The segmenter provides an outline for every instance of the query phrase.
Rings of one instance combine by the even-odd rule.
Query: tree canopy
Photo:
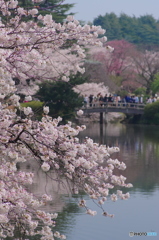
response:
[[[157,20],[151,15],[146,15],[138,17],[133,16],[129,16],[124,13],[122,13],[118,16],[114,13],[106,13],[104,16],[100,15],[96,18],[94,19],[93,24],[95,25],[99,25],[104,29],[106,29],[106,34],[109,40],[109,41],[114,40],[118,40],[123,39],[132,43],[140,45],[145,45],[150,48],[150,47],[157,46],[158,43],[159,45],[159,20]]]

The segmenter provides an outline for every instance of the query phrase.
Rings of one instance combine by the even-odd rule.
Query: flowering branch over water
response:
[[[99,39],[97,34],[102,34],[103,30],[99,27],[86,25],[82,27],[79,22],[68,16],[66,23],[61,25],[54,22],[49,15],[37,17],[41,24],[41,27],[36,21],[23,22],[21,18],[26,14],[25,9],[17,7],[18,2],[13,0],[7,2],[2,0],[0,2],[0,10],[4,16],[11,16],[11,10],[16,12],[16,15],[4,24],[2,18],[0,22],[0,104],[0,152],[1,156],[0,161],[0,238],[13,237],[18,229],[23,239],[29,236],[41,235],[41,240],[53,240],[55,237],[65,239],[65,236],[51,230],[55,225],[55,220],[57,217],[57,213],[50,213],[40,210],[41,206],[45,205],[48,201],[52,201],[51,197],[44,193],[39,199],[26,189],[33,183],[34,174],[31,172],[18,171],[17,164],[26,162],[30,159],[37,162],[43,171],[47,174],[52,170],[56,173],[59,184],[68,181],[74,194],[82,189],[94,200],[98,201],[99,206],[102,206],[109,194],[109,190],[117,186],[122,187],[129,187],[132,185],[124,183],[126,179],[122,176],[117,176],[113,174],[115,168],[122,170],[126,168],[125,164],[110,158],[111,154],[119,150],[118,148],[111,148],[94,143],[92,139],[86,138],[84,143],[80,143],[78,137],[79,132],[84,130],[85,126],[81,126],[73,127],[71,121],[64,125],[60,125],[62,118],[52,119],[49,115],[49,107],[44,107],[44,114],[41,121],[32,121],[33,111],[29,107],[21,109],[19,102],[20,97],[17,94],[17,89],[13,80],[16,76],[21,82],[21,90],[32,94],[36,88],[36,82],[46,80],[56,80],[63,75],[63,80],[69,80],[70,73],[83,72],[81,65],[82,60],[84,57],[84,48],[88,45],[97,45],[102,46],[102,42],[106,39]],[[118,191],[116,195],[112,193],[111,198],[115,202],[119,195],[122,199],[126,199],[130,196]],[[93,211],[88,209],[85,202],[82,199],[79,205],[87,208],[87,213],[91,215],[96,215]],[[29,89],[24,82],[29,78],[35,79]],[[34,18],[37,14],[37,10],[29,10],[29,14]],[[23,118],[17,113],[17,109],[24,112]],[[70,47],[63,49],[67,42],[71,42]],[[102,207],[103,211],[103,215],[107,215]],[[81,110],[77,114],[82,115]],[[26,99],[31,99],[30,95]]]

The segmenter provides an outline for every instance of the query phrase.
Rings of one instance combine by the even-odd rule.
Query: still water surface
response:
[[[158,240],[159,238],[159,128],[154,126],[142,126],[115,124],[102,125],[103,127],[97,123],[98,124],[89,124],[84,132],[80,134],[81,141],[87,136],[92,138],[96,142],[110,146],[118,146],[121,152],[113,154],[111,158],[116,158],[126,163],[127,169],[123,172],[121,174],[127,177],[127,182],[131,182],[134,187],[129,191],[131,196],[128,200],[118,200],[117,202],[107,201],[104,206],[104,209],[109,213],[115,214],[114,218],[103,217],[99,208],[86,196],[87,206],[91,209],[95,210],[99,213],[93,217],[85,214],[85,210],[78,207],[77,202],[78,202],[77,197],[68,198],[67,189],[62,190],[63,195],[57,194],[58,184],[53,184],[47,180],[41,170],[37,171],[37,167],[32,165],[24,166],[36,173],[34,182],[32,189],[36,194],[40,194],[45,191],[54,196],[54,204],[45,207],[45,210],[50,212],[60,212],[56,222],[57,224],[53,231],[58,230],[67,236],[67,240],[125,240],[130,239],[129,232],[134,232],[138,233],[147,232],[157,232],[157,236],[151,238]],[[145,236],[134,236],[133,239],[145,239]]]
[[[128,200],[118,200],[116,203],[108,200],[104,207],[107,212],[116,214],[114,218],[103,217],[100,210],[92,201],[85,197],[88,206],[92,209],[98,211],[97,215],[93,217],[86,215],[84,211],[77,206],[75,197],[68,200],[67,196],[63,199],[68,202],[59,215],[59,219],[57,219],[57,229],[66,235],[68,240],[125,240],[130,239],[129,232],[134,232],[138,233],[143,232],[157,232],[157,236],[152,238],[157,240],[159,237],[159,128],[152,126],[138,126],[132,125],[112,124],[104,125],[102,129],[99,124],[89,124],[84,132],[80,136],[81,140],[86,136],[91,137],[96,142],[110,146],[118,146],[121,152],[113,154],[112,158],[117,158],[126,163],[127,167],[126,171],[122,172],[123,175],[127,177],[127,182],[131,182],[134,187],[129,191],[131,196]],[[145,239],[146,236],[134,236],[133,239]]]

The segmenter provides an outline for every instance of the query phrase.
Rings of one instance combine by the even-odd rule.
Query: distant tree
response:
[[[156,77],[156,75],[159,71],[159,52],[155,52],[151,51],[139,52],[139,51],[133,54],[135,55],[133,57],[134,61],[134,72],[136,75],[136,76],[135,80],[139,83],[144,87],[146,88],[146,94],[150,94],[151,92],[151,86],[154,81]]]
[[[103,29],[106,29],[106,34],[109,40],[119,40],[123,39],[130,42],[135,44],[140,45],[140,49],[142,47],[146,49],[151,50],[155,48],[158,48],[159,40],[159,21],[158,21],[151,15],[147,15],[141,16],[138,18],[134,16],[129,16],[124,13],[121,13],[119,17],[113,13],[108,14],[107,12],[104,16],[101,16],[101,15],[94,19],[93,24],[102,26]]]
[[[154,78],[154,80],[151,85],[151,89],[153,94],[157,94],[155,93],[159,92],[159,73],[157,73]]]
[[[85,69],[85,74],[88,78],[88,83],[90,83],[90,91],[93,95],[93,91],[91,89],[91,82],[92,84],[94,83],[98,84],[102,83],[106,86],[108,87],[110,92],[115,91],[118,87],[109,77],[105,69],[105,67],[103,63],[102,62],[91,59],[87,59],[89,60],[86,60],[84,65]],[[96,86],[97,92],[94,88],[94,93],[98,93],[101,92],[101,91],[103,87],[101,87],[101,89],[98,89],[98,86]],[[106,92],[104,89],[103,90]],[[105,48],[104,49],[105,51]],[[85,92],[85,89],[84,90]]]
[[[136,37],[137,37],[135,33],[137,25],[137,20],[135,16],[131,17],[123,13],[122,13],[119,18],[119,22],[121,30],[121,35],[123,40],[124,38],[127,42],[128,41],[132,43],[136,43],[135,42]]]
[[[98,17],[94,19],[93,24],[97,26],[99,25],[102,26],[103,29],[106,29],[107,34],[106,34],[109,40],[117,39],[121,39],[122,38],[121,33],[121,31],[118,17],[117,16],[115,13],[111,13],[109,14],[107,13],[103,16],[99,15]]]
[[[141,44],[142,42],[149,47],[151,45],[155,45],[159,44],[159,35],[158,26],[157,22],[152,15],[144,15],[146,16],[141,16],[138,20],[138,27],[136,29],[136,35],[138,36],[138,40],[136,40],[137,45],[138,44]]]
[[[137,95],[145,95],[146,93],[146,89],[142,87],[135,89],[134,94]]]
[[[108,74],[114,74],[115,76],[119,76],[123,74],[131,65],[131,61],[128,61],[128,59],[131,54],[131,53],[135,48],[133,45],[126,41],[122,39],[123,40],[115,40],[107,42],[107,45],[109,45],[114,48],[114,51],[110,54],[111,58],[110,57],[107,67],[106,65]]]
[[[119,90],[118,87],[122,87],[122,91],[123,90],[123,86],[128,90],[136,88],[135,81],[133,81],[134,75],[134,66],[133,59],[130,57],[135,48],[135,46],[124,40],[115,40],[107,43],[107,45],[109,45],[114,48],[114,52],[108,53],[106,47],[100,49],[96,47],[92,48],[90,51],[91,59],[92,59],[101,63],[103,71],[111,83],[113,82],[116,86],[115,88],[114,86],[114,90]]]

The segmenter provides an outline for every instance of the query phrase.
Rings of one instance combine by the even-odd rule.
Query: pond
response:
[[[101,210],[85,195],[85,199],[89,208],[98,211],[97,215],[93,217],[84,213],[86,211],[78,207],[78,196],[69,197],[65,188],[61,190],[62,194],[58,193],[58,185],[53,184],[47,180],[41,171],[37,171],[37,167],[31,164],[23,167],[35,172],[35,181],[32,189],[36,194],[40,194],[45,191],[49,194],[51,193],[54,197],[54,204],[51,204],[45,207],[45,210],[53,212],[55,211],[59,212],[59,216],[56,221],[57,223],[54,229],[67,236],[67,240],[118,240],[126,240],[130,238],[129,234],[139,234],[138,236],[134,236],[134,238],[145,239],[145,235],[159,234],[159,210],[158,206],[159,200],[159,129],[154,126],[142,126],[134,125],[112,124],[103,125],[90,123],[88,125],[86,130],[80,134],[81,141],[87,136],[92,138],[96,142],[110,146],[118,146],[121,152],[112,154],[112,158],[117,159],[126,163],[127,169],[121,174],[127,177],[127,182],[131,182],[133,184],[133,188],[129,189],[130,197],[128,200],[119,200],[116,202],[108,201],[104,204],[104,208],[107,212],[115,214],[114,218],[109,218],[102,216]],[[159,237],[154,236],[156,240]]]
[[[158,205],[159,201],[159,129],[154,126],[145,126],[114,124],[110,124],[102,126],[98,124],[89,124],[84,132],[80,136],[81,140],[86,136],[90,137],[96,142],[110,146],[117,146],[120,148],[120,152],[113,155],[113,158],[117,158],[125,162],[127,166],[127,168],[122,174],[127,177],[127,181],[132,183],[133,187],[130,191],[130,198],[127,200],[118,200],[117,202],[107,201],[104,206],[107,211],[115,214],[115,218],[107,218],[103,217],[98,207],[90,200],[86,196],[85,198],[89,207],[94,210],[98,211],[97,215],[93,217],[85,214],[85,211],[83,211],[77,207],[75,197],[68,200],[65,197],[67,204],[59,215],[59,220],[57,220],[57,228],[65,234],[66,234],[68,240],[95,240],[97,239],[102,240],[106,239],[111,240],[126,240],[130,238],[129,233],[134,234],[139,234],[138,236],[134,236],[134,238],[145,239],[145,235],[154,235],[159,234],[159,209]]]

